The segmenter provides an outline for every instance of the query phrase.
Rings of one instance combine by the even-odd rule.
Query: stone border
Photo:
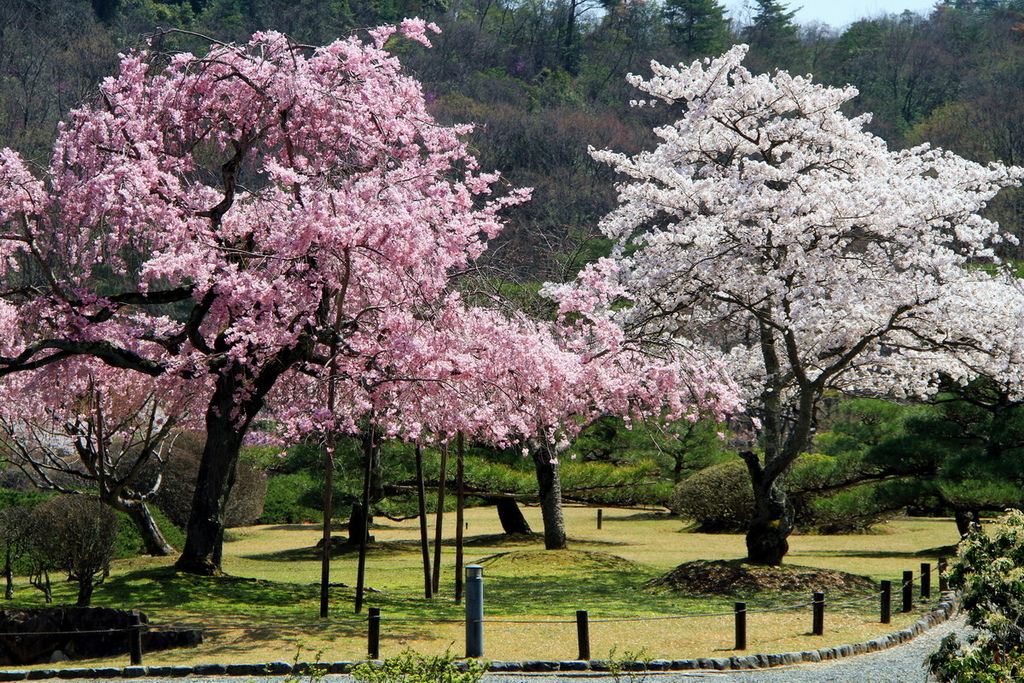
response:
[[[945,593],[937,607],[909,628],[866,642],[801,652],[677,660],[655,659],[645,662],[625,662],[624,670],[657,672],[691,670],[750,670],[838,659],[887,649],[906,643],[928,630],[948,620],[957,610],[955,594]],[[268,676],[303,675],[326,671],[327,674],[347,674],[359,662],[339,662],[322,664],[273,662],[262,664],[241,665],[203,664],[192,666],[129,666],[125,667],[0,670],[0,682],[53,679],[98,679],[156,677],[176,678],[190,676]],[[609,672],[608,662],[602,660],[578,661],[554,661],[490,662],[488,673],[584,671]]]

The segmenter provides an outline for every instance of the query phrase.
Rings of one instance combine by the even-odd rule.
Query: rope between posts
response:
[[[356,620],[336,621],[325,621],[305,623],[297,623],[286,621],[274,621],[262,619],[257,623],[233,625],[201,625],[191,626],[183,624],[179,624],[168,626],[159,626],[143,625],[144,629],[165,632],[179,632],[193,630],[200,630],[206,632],[224,632],[242,629],[284,628],[303,629],[311,629],[319,627],[348,626],[358,626],[368,622],[368,617]],[[113,632],[120,632],[127,629],[118,629]],[[87,633],[82,630],[74,633]]]
[[[121,634],[134,628],[148,629],[147,625],[143,624],[136,626],[128,626],[120,628],[70,631],[28,631],[18,632],[0,633],[0,637],[38,636],[81,635],[114,634]]]
[[[766,608],[757,610],[747,609],[746,611],[748,615],[753,614],[759,614],[777,612],[798,609],[813,605],[813,602],[807,602],[794,605],[772,608]]]
[[[832,608],[845,607],[861,604],[868,601],[875,600],[885,593],[883,591],[878,591],[860,599],[842,603],[830,603],[828,607]]]

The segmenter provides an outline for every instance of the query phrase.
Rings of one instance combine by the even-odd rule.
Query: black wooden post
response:
[[[747,611],[745,602],[736,602],[734,606],[735,614],[735,650],[746,650],[747,646],[747,636],[746,619]]]
[[[823,635],[824,614],[825,602],[825,594],[822,592],[814,592],[812,602],[813,612],[812,635],[819,636]]]
[[[913,575],[912,571],[904,571],[903,574],[902,599],[902,613],[910,613],[913,609]]]
[[[883,580],[881,583],[881,607],[880,623],[885,624],[891,623],[891,607],[892,593],[890,580]]]
[[[142,625],[141,616],[138,610],[132,610],[131,615],[131,623],[129,629],[129,645],[130,661],[131,665],[136,666],[142,665]]]
[[[379,659],[380,647],[380,608],[370,607],[368,610],[368,655],[371,660],[375,660]]]
[[[928,600],[931,596],[931,565],[927,561],[920,564],[921,574],[921,599]]]
[[[578,610],[576,613],[578,644],[578,660],[589,661],[591,657],[588,616],[588,612],[584,610]]]
[[[598,530],[602,529],[603,515],[603,509],[597,509],[597,528]]]
[[[947,559],[941,556],[938,560],[938,564],[937,568],[939,576],[938,583],[940,592],[945,592],[949,590],[948,583],[948,577],[946,576],[947,566]]]

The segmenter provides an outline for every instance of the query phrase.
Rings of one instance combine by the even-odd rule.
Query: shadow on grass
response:
[[[630,514],[603,514],[603,522],[633,521],[663,521],[675,519],[680,519],[680,518],[666,511],[655,511],[647,510],[645,511],[640,511]]]
[[[463,541],[464,547],[473,549],[488,548],[497,549],[543,545],[544,537],[539,532],[529,534],[492,534],[468,536]],[[245,559],[270,562],[317,561],[321,558],[321,549],[315,545],[299,548],[289,549],[268,553],[262,553],[239,555]],[[375,542],[368,544],[368,556],[387,556],[419,552],[420,544],[415,538],[407,540]],[[359,555],[359,546],[345,543],[333,544],[331,558],[353,557]],[[570,544],[574,547],[609,547],[630,545],[623,542],[615,542],[575,539],[570,539]],[[445,539],[441,545],[447,549],[455,546],[455,539]]]
[[[788,557],[844,557],[870,559],[897,559],[902,558],[919,560],[940,557],[951,557],[956,555],[956,546],[944,546],[917,551],[853,550],[810,550],[794,551],[790,553]]]

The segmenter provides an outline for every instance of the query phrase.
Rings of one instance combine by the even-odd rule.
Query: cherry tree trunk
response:
[[[129,517],[136,527],[144,544],[146,553],[152,556],[167,556],[172,554],[175,550],[166,539],[153,517],[151,512],[145,502],[133,500],[121,501],[119,506]]]
[[[514,498],[508,497],[494,497],[487,502],[493,502],[496,507],[499,520],[504,534],[508,535],[527,534],[533,533],[530,526]]]
[[[540,444],[532,449],[539,489],[539,497],[544,529],[545,549],[550,550],[566,549],[567,541],[562,508],[562,495],[558,462],[554,448],[543,439]]]
[[[240,449],[252,421],[263,407],[266,395],[283,373],[297,361],[305,350],[300,346],[280,353],[261,368],[253,369],[239,361],[226,363],[219,371],[205,417],[206,441],[201,458],[189,520],[186,529],[186,543],[175,567],[180,571],[202,575],[220,575],[226,504],[235,478]]]
[[[233,425],[233,420],[207,415],[207,439],[200,463],[190,516],[186,529],[186,543],[176,565],[179,570],[188,573],[204,575],[220,575],[224,526],[224,513],[229,493],[234,483],[237,463],[244,432]]]
[[[787,499],[781,478],[773,477],[755,476],[753,481],[754,503],[754,514],[746,536],[747,558],[750,563],[780,566],[789,549],[788,536],[793,532],[793,510]]]

